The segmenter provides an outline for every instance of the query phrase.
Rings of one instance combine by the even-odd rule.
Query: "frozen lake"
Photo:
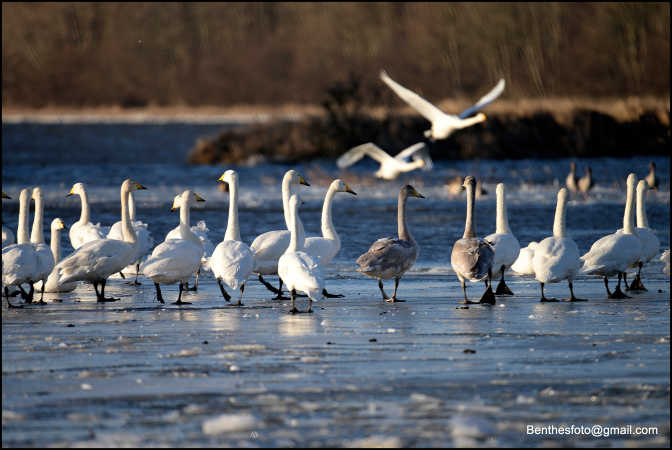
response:
[[[476,201],[476,225],[479,236],[494,232],[496,182],[506,182],[510,226],[523,246],[551,234],[556,192],[564,182],[570,159],[558,160],[438,162],[432,172],[414,172],[393,182],[376,181],[369,176],[376,166],[365,161],[342,173],[328,160],[294,167],[313,185],[302,189],[301,217],[309,236],[318,233],[322,198],[330,181],[340,175],[359,195],[336,195],[334,219],[343,247],[327,273],[327,288],[346,297],[316,303],[313,314],[288,315],[288,301],[275,301],[260,283],[250,279],[241,308],[226,306],[210,273],[203,276],[197,293],[184,294],[193,305],[175,307],[176,286],[163,287],[167,305],[157,304],[150,280],[140,277],[141,287],[125,286],[120,279],[110,280],[106,293],[123,299],[117,303],[97,305],[91,285],[81,285],[72,293],[49,296],[63,301],[16,310],[2,308],[3,412],[3,446],[408,446],[639,446],[669,446],[670,394],[670,281],[657,260],[644,267],[643,280],[649,291],[625,300],[607,300],[601,279],[582,277],[575,281],[576,294],[590,302],[541,304],[538,284],[531,277],[507,276],[515,297],[499,297],[496,305],[457,309],[462,293],[449,261],[450,248],[464,230],[465,194],[454,196],[443,185],[453,176],[471,174],[484,180],[488,194]],[[169,212],[173,196],[189,186],[208,200],[192,212],[192,224],[204,219],[215,244],[222,239],[226,224],[227,194],[218,191],[216,180],[227,167],[183,165],[187,150],[197,136],[217,132],[219,125],[59,125],[3,124],[3,190],[14,198],[3,202],[3,224],[16,229],[19,189],[40,184],[46,195],[45,233],[53,217],[62,217],[68,226],[79,218],[79,199],[65,196],[75,181],[88,183],[92,220],[109,226],[119,219],[119,184],[128,176],[150,188],[136,194],[137,213],[158,241],[177,224],[178,216]],[[648,218],[664,249],[669,247],[669,158],[576,159],[580,173],[589,164],[598,183],[588,198],[573,197],[568,205],[567,230],[584,254],[594,240],[622,226],[625,178],[630,171],[645,177],[651,159],[657,163],[662,189],[647,196]],[[396,196],[401,185],[411,182],[427,199],[409,199],[409,225],[421,248],[416,266],[400,281],[399,296],[407,302],[392,305],[382,301],[375,281],[354,271],[354,261],[375,239],[396,233]],[[241,235],[248,244],[260,233],[283,227],[279,182],[289,165],[240,166]],[[658,435],[595,437],[527,436],[526,426],[658,426]],[[547,295],[563,298],[568,294],[566,282],[547,286]],[[468,286],[470,297],[480,296],[481,283]],[[72,250],[65,234],[62,244],[65,255]]]

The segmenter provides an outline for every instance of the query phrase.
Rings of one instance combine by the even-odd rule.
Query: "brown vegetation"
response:
[[[327,88],[352,76],[361,82],[365,105],[398,106],[400,101],[378,80],[378,72],[384,67],[393,78],[436,102],[443,98],[475,99],[502,77],[508,81],[504,99],[563,97],[586,97],[669,96],[670,11],[668,2],[648,3],[211,3],[2,3],[2,103],[3,107],[84,107],[117,105],[122,107],[257,104],[318,104]]]

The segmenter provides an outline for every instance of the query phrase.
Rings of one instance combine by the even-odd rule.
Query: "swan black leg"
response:
[[[104,295],[104,291],[106,283],[106,280],[102,280],[101,282],[100,297],[98,300],[100,302],[114,302],[120,300],[119,298],[115,298],[111,297],[107,298]]]
[[[468,304],[473,303],[468,300],[466,290],[466,284],[464,280],[462,278],[460,281],[463,292],[464,297],[464,301],[460,303],[464,304]]]
[[[289,312],[289,313],[294,314],[298,313],[299,311],[296,309],[295,304],[295,295],[296,293],[294,289],[293,288],[290,292],[291,308]]]
[[[629,287],[626,286],[626,290],[633,291],[648,291],[644,286],[641,280],[641,271],[643,264],[641,261],[638,264],[638,271],[636,276],[634,280],[631,282]]]
[[[159,283],[154,283],[156,289],[157,299],[160,303],[165,304],[165,302],[162,296]]]
[[[195,278],[194,286],[191,288],[188,287],[188,281],[185,288],[184,289],[184,290],[189,291],[197,291],[198,286],[198,282],[200,274],[200,265],[196,273]]]
[[[496,289],[495,295],[514,295],[513,293],[506,284],[504,278],[505,267],[503,264],[501,267],[502,276],[501,274],[501,279]]]
[[[136,262],[136,272],[135,279],[132,281],[126,282],[127,285],[137,286],[142,284],[138,281],[139,271],[139,264],[140,263]]]
[[[492,290],[491,283],[492,275],[490,269],[488,272],[488,279],[487,288],[480,299],[479,303],[492,305],[496,304],[496,300],[494,292]]]
[[[396,298],[396,295],[400,278],[401,277],[395,277],[394,285],[394,289],[393,296],[390,298],[385,299],[385,301],[390,302],[403,302],[406,300],[401,300]]]
[[[41,292],[41,296],[39,302],[36,303],[40,304],[46,304],[46,303],[43,298],[45,288],[46,280],[42,280]]]
[[[342,298],[345,296],[342,294],[332,294],[327,292],[326,288],[324,289],[323,289],[322,293],[325,298]]]
[[[569,287],[570,291],[570,298],[564,299],[564,301],[576,302],[577,301],[587,301],[589,300],[575,297],[573,290],[573,282],[570,280],[568,280]]]
[[[540,283],[541,287],[541,302],[556,302],[559,301],[555,298],[546,298],[544,294],[544,283]]]
[[[383,297],[383,300],[387,300],[388,297],[384,290],[382,278],[378,280],[378,285]]]
[[[233,306],[243,306],[242,299],[242,297],[244,292],[245,284],[243,283],[240,288],[240,294],[237,302],[230,305]]]
[[[618,274],[618,283],[616,288],[609,298],[616,299],[621,299],[630,298],[632,297],[628,296],[624,293],[622,291],[620,287],[621,280],[623,275],[621,271]]]
[[[230,302],[231,297],[226,291],[223,285],[221,278],[217,278],[217,281],[222,295],[226,301],[226,302]]]
[[[182,282],[179,282],[179,292],[177,301],[172,303],[178,305],[191,304],[191,302],[183,302],[181,299],[182,293],[184,289],[183,284]]]

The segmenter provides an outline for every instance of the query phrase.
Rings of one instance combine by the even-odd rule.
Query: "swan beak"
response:
[[[6,194],[7,193],[2,192],[2,198],[9,199],[11,199],[11,197]]]
[[[300,184],[307,186],[311,186],[310,185],[303,177],[299,175],[299,180]]]
[[[62,229],[67,229],[67,226],[61,221],[59,229],[64,230]]]
[[[137,190],[145,190],[148,189],[144,186],[143,186],[136,182],[135,185]]]
[[[194,195],[197,201],[200,202],[205,202],[206,200],[201,197],[196,193],[194,191]]]
[[[74,195],[73,189],[71,187],[71,189],[67,195],[65,196],[68,197],[72,195]]]
[[[357,195],[357,193],[350,189],[350,188],[347,184],[346,187],[346,192],[350,193],[354,195]]]
[[[224,178],[225,174],[223,174],[218,180],[219,183],[222,183],[223,189],[220,189],[224,192],[229,192],[229,186],[228,182],[224,180]]]
[[[420,198],[425,198],[425,197],[414,189],[413,190],[410,194],[415,197]]]

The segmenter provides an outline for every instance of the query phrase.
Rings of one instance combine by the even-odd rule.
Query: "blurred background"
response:
[[[669,96],[670,11],[669,2],[640,3],[269,3],[2,3],[2,107],[90,106],[117,105],[124,107],[158,106],[320,104],[328,87],[352,77],[360,81],[365,104],[400,105],[392,92],[378,80],[378,72],[384,68],[394,78],[429,99],[466,98],[475,100],[503,77],[507,82],[505,98]]]

